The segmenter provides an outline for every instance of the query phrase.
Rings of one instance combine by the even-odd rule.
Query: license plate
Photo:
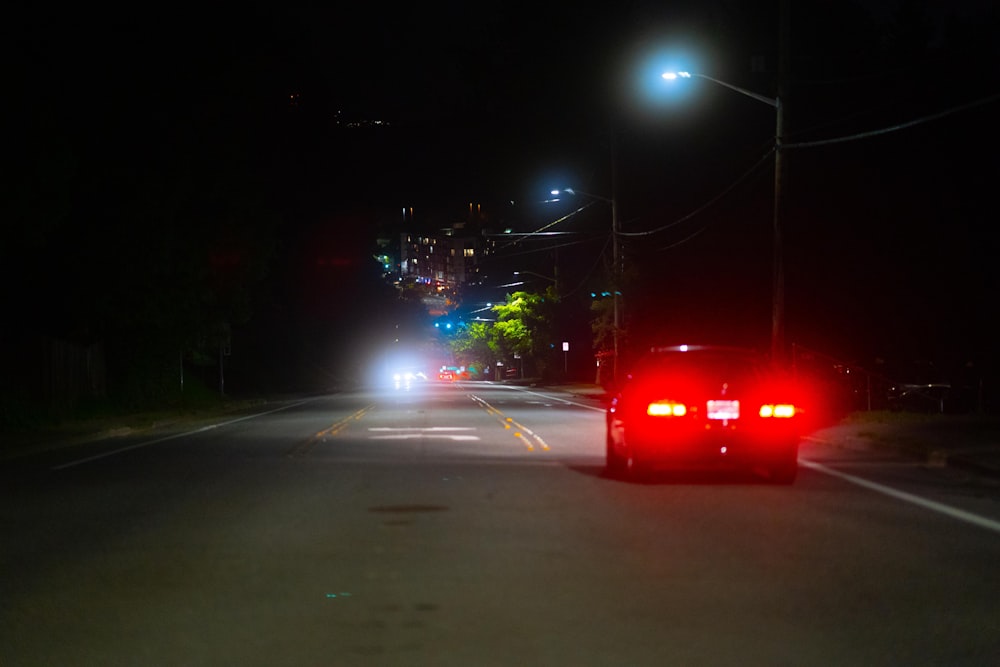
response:
[[[739,400],[709,400],[707,403],[707,415],[708,419],[721,420],[732,420],[740,418]]]

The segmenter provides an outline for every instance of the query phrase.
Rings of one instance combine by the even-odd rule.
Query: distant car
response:
[[[438,374],[438,379],[442,381],[454,381],[456,378],[454,371],[447,369],[442,369]]]
[[[610,474],[634,477],[662,468],[685,469],[738,467],[749,470],[764,468],[772,482],[786,484],[794,483],[798,467],[799,424],[791,385],[772,369],[767,359],[749,350],[706,346],[675,346],[650,349],[612,398],[606,413],[606,460]]]
[[[393,372],[392,379],[395,389],[400,389],[409,390],[416,383],[420,381],[424,381],[428,378],[422,371],[411,368],[400,368]]]
[[[911,384],[900,384],[890,387],[888,398],[888,406],[891,411],[937,412],[944,413],[952,406],[953,391],[951,385],[946,383],[915,383]]]

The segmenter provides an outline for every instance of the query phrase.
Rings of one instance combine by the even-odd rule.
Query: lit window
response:
[[[464,256],[467,257],[473,257],[475,254],[475,250],[472,248],[465,248],[464,251]]]

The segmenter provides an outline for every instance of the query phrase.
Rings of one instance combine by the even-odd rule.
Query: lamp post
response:
[[[777,97],[771,98],[703,74],[679,71],[662,73],[662,79],[669,81],[695,77],[712,82],[771,106],[776,110],[774,190],[774,205],[772,231],[772,253],[773,257],[772,276],[772,310],[771,357],[773,362],[781,363],[784,359],[784,279],[781,219],[783,167],[782,158],[783,154],[782,145],[784,130],[784,111],[781,98],[784,77],[779,77],[779,93]]]
[[[619,222],[615,197],[605,197],[565,187],[562,191],[574,195],[580,195],[608,203],[611,208],[612,240],[612,257],[613,263],[612,270],[613,328],[614,377],[617,381],[619,373],[620,334],[623,311],[621,300],[622,257],[620,246]],[[558,190],[551,194],[558,194]]]

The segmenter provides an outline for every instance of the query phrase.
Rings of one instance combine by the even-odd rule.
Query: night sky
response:
[[[289,321],[329,321],[321,331],[344,326],[344,315],[328,305],[345,283],[356,285],[378,230],[393,229],[403,207],[414,206],[432,228],[460,220],[470,201],[480,203],[493,222],[528,232],[568,212],[568,202],[542,204],[551,188],[572,187],[616,200],[629,283],[625,298],[632,344],[705,338],[766,346],[771,327],[770,299],[774,109],[703,79],[665,84],[654,76],[667,66],[695,70],[772,98],[777,92],[778,2],[639,2],[577,3],[411,5],[250,3],[209,8],[171,4],[136,13],[102,7],[12,10],[4,20],[9,180],[3,293],[24,328],[72,338],[98,335],[86,313],[103,306],[93,295],[112,283],[144,281],[154,292],[167,284],[142,270],[156,263],[115,259],[196,230],[211,238],[209,253],[217,269],[256,239],[270,238],[270,281],[255,309],[257,346]],[[996,185],[1000,172],[998,12],[992,2],[872,2],[792,3],[786,142],[793,144],[873,134],[852,141],[787,149],[784,194],[787,341],[851,362],[907,364],[918,358],[997,369]],[[580,299],[598,284],[611,211],[595,205],[560,229],[590,233],[591,242],[514,255],[489,269],[559,270]],[[318,349],[303,324],[294,347],[307,357]],[[317,266],[332,267],[333,277],[316,278]]]

